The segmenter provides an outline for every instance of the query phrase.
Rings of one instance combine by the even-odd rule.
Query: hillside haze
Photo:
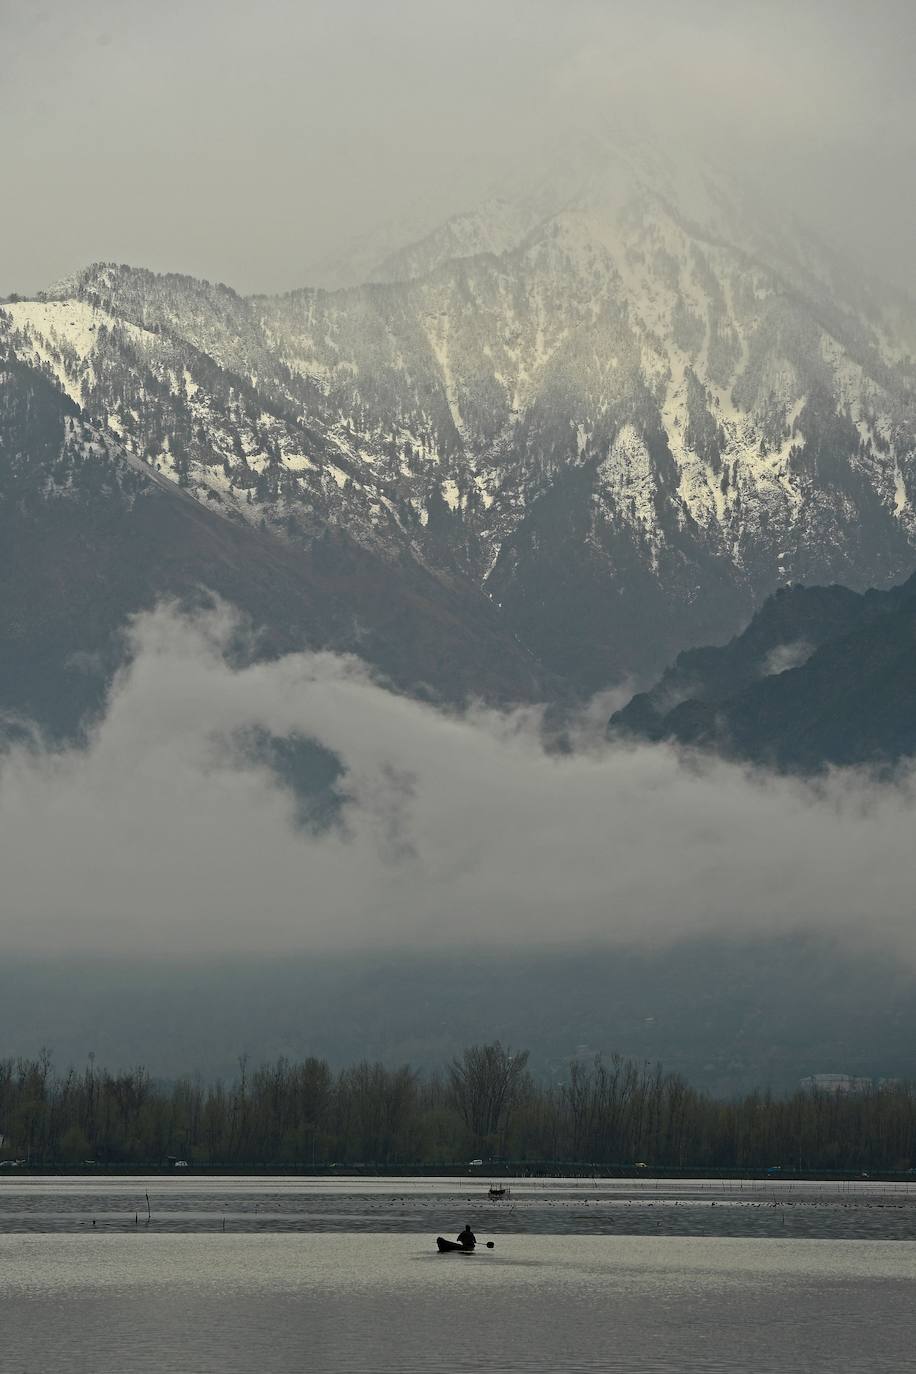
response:
[[[807,1074],[837,1072],[876,1078],[908,1075],[916,1020],[916,986],[908,972],[884,956],[846,956],[828,941],[696,941],[650,952],[600,949],[513,954],[509,978],[506,959],[469,954],[444,958],[427,955],[186,961],[73,960],[66,963],[12,959],[0,971],[0,1034],[9,1054],[34,1054],[45,1044],[59,1070],[81,1064],[91,1050],[106,1067],[129,1070],[142,1063],[156,1076],[177,1079],[194,1067],[206,1079],[234,1080],[243,1054],[252,1065],[319,1054],[338,1067],[364,1059],[395,1067],[406,1062],[430,1072],[444,1069],[462,1045],[498,1038],[517,1049],[530,1048],[532,1072],[543,1083],[564,1077],[570,1061],[588,1066],[598,1054],[624,1053],[650,1065],[660,1062],[716,1096],[762,1087],[792,1091]]]
[[[366,284],[246,299],[224,285],[108,264],[93,265],[34,300],[9,300],[0,313],[7,391],[1,439],[9,497],[32,523],[3,570],[6,644],[43,641],[36,665],[66,673],[85,619],[85,649],[102,655],[125,615],[159,596],[215,591],[244,608],[280,647],[306,643],[359,652],[400,686],[455,700],[474,694],[505,701],[584,696],[615,683],[653,677],[683,648],[729,638],[777,586],[797,581],[885,587],[912,571],[916,474],[916,310],[863,275],[731,176],[678,149],[620,131],[549,151],[536,179],[521,176],[476,208],[371,263]],[[71,542],[89,570],[48,586],[46,552]],[[37,463],[15,424],[40,406],[46,459]],[[105,580],[103,605],[83,583]],[[29,684],[9,699],[27,709]]]
[[[176,148],[168,117],[189,125],[168,181],[198,163],[185,238],[143,214],[139,239],[119,231],[86,248],[92,214],[57,221],[31,206],[82,266],[36,295],[0,300],[0,781],[5,957],[0,984],[0,1057],[51,1049],[60,1068],[92,1052],[113,1065],[231,1077],[242,1055],[443,1066],[462,1045],[489,1038],[530,1050],[532,1068],[548,1083],[600,1053],[663,1061],[715,1094],[766,1084],[780,1091],[819,1071],[907,1078],[916,1007],[911,911],[916,684],[916,303],[872,276],[796,218],[792,185],[816,141],[799,105],[819,106],[813,60],[774,34],[777,81],[744,100],[722,84],[756,68],[691,14],[685,58],[673,7],[621,80],[617,106],[640,105],[652,79],[662,136],[587,103],[627,25],[571,67],[516,145],[508,118],[492,128],[513,169],[480,194],[496,153],[472,176],[430,127],[428,156],[404,155],[423,203],[361,181],[365,216],[326,206],[364,136],[343,123],[322,154],[334,175],[312,181],[281,141],[316,126],[273,114],[282,180],[341,226],[336,250],[285,294],[248,294],[176,269],[240,262],[239,284],[279,281],[318,244],[240,132],[202,130],[193,113],[207,73],[187,54],[240,39],[224,21],[180,36],[192,105],[157,111],[156,147]],[[704,71],[716,113],[780,106],[753,158],[751,130],[713,160],[691,97]],[[215,148],[230,149],[240,208],[206,262],[206,167]],[[862,105],[838,67],[829,78],[850,106],[826,164],[880,184],[843,140]],[[118,221],[140,174],[153,202],[156,168],[132,149],[111,221]],[[282,93],[321,84],[278,79],[271,51],[244,57]],[[581,94],[580,133],[560,133],[556,112]],[[127,78],[123,50],[95,59]],[[821,30],[806,51],[830,65]],[[803,101],[782,108],[787,85],[804,86]],[[403,199],[398,223],[368,228]]]

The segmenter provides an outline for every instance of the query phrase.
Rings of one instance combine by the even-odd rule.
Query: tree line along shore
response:
[[[336,1071],[317,1057],[250,1067],[243,1057],[232,1084],[187,1078],[163,1084],[142,1068],[113,1073],[90,1062],[82,1069],[55,1070],[49,1056],[0,1060],[0,1168],[119,1167],[282,1168],[319,1171],[330,1167],[406,1172],[480,1165],[546,1171],[545,1161],[560,1161],[573,1170],[723,1171],[905,1173],[916,1165],[916,1089],[904,1081],[847,1092],[804,1089],[783,1097],[759,1090],[729,1101],[712,1098],[660,1067],[619,1057],[571,1063],[559,1081],[542,1082],[529,1073],[527,1052],[514,1052],[498,1043],[468,1047],[442,1071],[430,1074],[365,1061]]]

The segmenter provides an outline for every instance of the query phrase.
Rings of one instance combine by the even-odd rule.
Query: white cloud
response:
[[[10,751],[0,766],[0,870],[3,874],[3,944],[6,950],[187,952],[274,951],[409,945],[417,950],[450,946],[659,942],[694,933],[832,932],[916,956],[912,903],[916,866],[912,837],[916,808],[910,780],[884,788],[859,775],[836,774],[817,788],[720,764],[686,767],[665,747],[609,748],[582,724],[572,754],[545,750],[538,717],[477,711],[461,718],[383,691],[357,662],[324,654],[300,654],[239,669],[228,668],[220,652],[231,622],[225,614],[190,621],[162,608],[135,623],[135,658],[114,689],[108,712],[84,751]],[[265,767],[241,762],[237,745],[240,730],[312,736],[344,760],[342,825],[318,836],[297,828],[295,801]]]

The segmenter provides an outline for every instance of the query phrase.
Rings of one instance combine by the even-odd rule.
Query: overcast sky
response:
[[[507,169],[536,164],[543,138],[571,125],[586,128],[617,108],[645,110],[661,123],[715,144],[728,137],[777,195],[861,250],[890,276],[912,286],[916,248],[916,7],[908,0],[745,0],[256,0],[0,0],[0,169],[4,202],[0,225],[0,291],[32,292],[92,260],[110,259],[222,279],[242,290],[281,290],[309,283],[319,262],[382,223],[405,216],[408,227],[467,206]]]

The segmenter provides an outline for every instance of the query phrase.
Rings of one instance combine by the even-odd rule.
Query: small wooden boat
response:
[[[467,1247],[456,1241],[452,1241],[439,1236],[436,1241],[438,1249],[440,1253],[455,1252],[460,1252],[466,1254],[474,1254],[474,1247]]]

